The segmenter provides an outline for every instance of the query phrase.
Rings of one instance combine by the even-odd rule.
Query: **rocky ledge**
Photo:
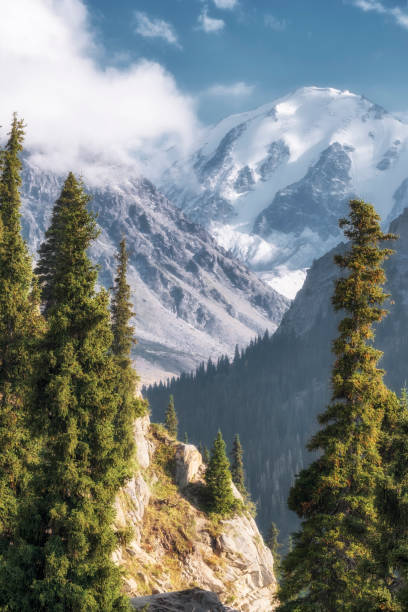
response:
[[[148,417],[144,417],[135,423],[138,472],[118,497],[116,526],[120,546],[115,554],[115,561],[125,569],[126,590],[135,608],[140,610],[148,604],[151,611],[196,610],[259,612],[271,612],[276,606],[276,582],[271,551],[267,548],[252,516],[245,507],[230,518],[223,520],[207,515],[202,502],[204,491],[203,477],[205,470],[201,455],[195,446],[178,442],[170,438],[161,426],[150,424]],[[243,499],[235,488],[234,493],[238,499]]]
[[[196,588],[182,591],[135,598],[131,600],[132,606],[137,610],[144,610],[147,605],[150,612],[238,612],[222,605],[218,596],[211,592]]]

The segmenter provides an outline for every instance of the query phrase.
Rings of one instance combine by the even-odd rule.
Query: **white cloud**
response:
[[[225,27],[225,22],[221,19],[213,18],[208,16],[206,7],[199,17],[199,25],[200,29],[201,29],[207,33],[215,33],[220,31]]]
[[[286,29],[286,21],[277,19],[277,18],[270,14],[266,14],[268,15],[265,15],[264,20],[265,25],[273,30],[278,31],[282,31]]]
[[[214,3],[217,8],[222,9],[234,9],[237,4],[237,0],[214,0]]]
[[[28,149],[36,151],[44,166],[53,167],[58,171],[85,170],[86,162],[97,156],[102,164],[131,164],[133,168],[139,159],[152,157],[157,151],[173,147],[185,150],[192,143],[197,126],[194,101],[180,91],[174,79],[161,65],[144,60],[119,68],[111,66],[101,69],[95,39],[89,26],[86,8],[83,0],[2,0],[0,30],[0,79],[4,85],[0,99],[0,122],[4,127],[9,121],[14,110],[27,121],[26,142]],[[1,135],[4,140],[6,130],[2,128]]]
[[[139,11],[134,12],[135,22],[135,31],[143,37],[152,38],[162,38],[170,44],[175,45],[180,48],[177,36],[172,25],[169,23],[161,19],[151,19],[146,13]]]
[[[235,96],[233,97],[247,96],[252,94],[254,90],[254,85],[251,85],[244,82],[237,82],[230,85],[215,84],[204,92],[208,95],[217,96]]]
[[[387,7],[381,2],[377,0],[352,0],[353,5],[361,9],[365,12],[373,11],[379,14],[383,14],[392,17],[399,26],[405,28],[403,29],[408,29],[408,13],[403,11],[400,7],[392,7],[394,8]]]

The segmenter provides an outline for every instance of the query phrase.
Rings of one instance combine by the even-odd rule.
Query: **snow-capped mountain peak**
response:
[[[398,214],[408,199],[408,190],[402,185],[408,176],[408,125],[366,98],[346,90],[342,91],[332,88],[304,87],[290,94],[254,110],[230,116],[211,127],[204,133],[195,153],[187,159],[176,162],[162,177],[161,188],[192,219],[208,227],[220,244],[260,273],[276,288],[293,297],[304,277],[304,271],[312,262],[340,240],[336,219],[345,212],[348,199],[354,196],[361,197],[373,203],[384,219]]]

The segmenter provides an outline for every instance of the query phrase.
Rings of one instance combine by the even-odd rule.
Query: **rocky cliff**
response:
[[[132,300],[136,314],[135,326],[138,343],[136,348],[137,368],[145,382],[190,370],[210,357],[214,359],[224,353],[232,354],[236,345],[245,346],[253,337],[267,329],[272,332],[276,329],[290,302],[265,284],[257,276],[219,247],[205,230],[190,221],[176,208],[147,180],[136,176],[124,176],[120,174],[95,183],[84,177],[86,188],[92,198],[90,205],[97,218],[101,233],[91,251],[92,259],[100,265],[100,282],[107,288],[112,286],[116,263],[115,252],[122,236],[126,236],[129,253],[128,279],[132,289]],[[60,191],[63,177],[40,170],[25,159],[23,174],[22,195],[22,224],[31,252],[35,255],[49,222],[52,206]]]
[[[154,610],[193,609],[223,610],[232,609],[247,612],[270,612],[275,606],[276,579],[274,575],[272,554],[264,543],[253,518],[245,506],[231,518],[224,520],[211,517],[204,511],[202,502],[204,489],[203,476],[205,469],[201,456],[195,446],[173,441],[161,426],[152,425],[147,415],[135,422],[135,435],[137,447],[137,473],[118,497],[116,528],[120,546],[115,555],[116,562],[124,568],[126,589],[137,610],[148,604]],[[235,490],[234,495],[242,501],[240,494]],[[208,607],[212,600],[214,607]]]

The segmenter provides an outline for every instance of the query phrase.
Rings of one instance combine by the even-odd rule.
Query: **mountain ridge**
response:
[[[190,157],[177,161],[165,171],[159,184],[164,193],[192,219],[206,226],[219,243],[247,264],[274,287],[292,298],[303,282],[306,270],[314,260],[335,246],[341,239],[336,220],[346,211],[348,199],[356,195],[372,202],[388,222],[400,212],[407,195],[403,186],[408,174],[408,125],[365,97],[351,92],[310,86],[302,88],[256,109],[228,117],[207,129]]]
[[[288,300],[267,286],[253,273],[218,246],[205,229],[190,221],[180,210],[176,208],[145,178],[130,176],[125,181],[113,183],[108,179],[102,187],[91,183],[87,190],[92,197],[90,207],[97,215],[101,233],[91,251],[92,257],[100,266],[100,282],[107,288],[112,287],[115,267],[115,253],[122,236],[126,236],[129,252],[129,277],[136,315],[134,324],[139,344],[136,349],[137,367],[145,382],[194,368],[201,360],[227,352],[232,354],[236,344],[245,345],[250,339],[266,329],[274,331],[288,305]],[[49,220],[53,204],[60,192],[62,177],[52,173],[42,171],[25,159],[23,171],[22,194],[22,221],[24,233],[32,253],[36,254]]]

